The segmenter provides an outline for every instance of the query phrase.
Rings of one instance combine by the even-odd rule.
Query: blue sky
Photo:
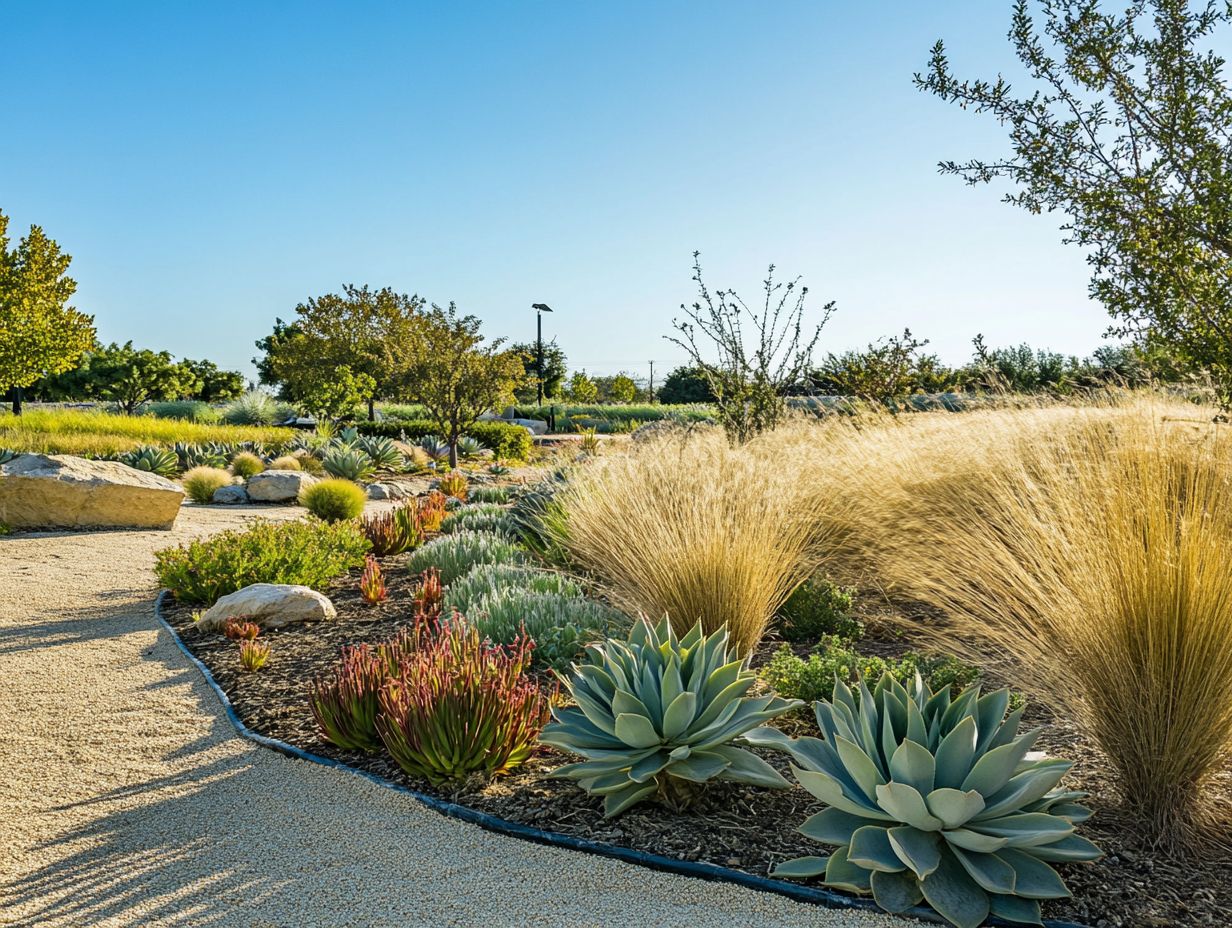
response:
[[[19,230],[37,221],[73,255],[79,308],[94,314],[101,337],[213,360],[251,375],[252,343],[304,299],[351,282],[393,286],[479,315],[492,335],[531,339],[537,300],[556,308],[546,327],[576,366],[596,372],[667,370],[682,354],[661,338],[691,292],[691,253],[700,249],[709,282],[753,295],[770,261],[809,284],[816,308],[833,298],[839,306],[821,341],[824,350],[844,350],[909,326],[948,361],[964,361],[977,331],[993,345],[1025,342],[1083,355],[1099,343],[1108,319],[1087,297],[1084,255],[1060,242],[1058,216],[1033,217],[999,202],[999,192],[937,175],[936,161],[1005,151],[1004,132],[991,122],[916,92],[910,80],[941,36],[960,75],[1015,74],[1008,41],[1009,0],[914,2],[621,2],[605,3],[12,3],[0,31],[0,85],[5,88],[5,141],[0,147],[0,205]]]

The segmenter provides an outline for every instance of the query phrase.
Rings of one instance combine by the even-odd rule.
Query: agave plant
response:
[[[457,451],[459,455],[465,458],[473,458],[479,455],[485,448],[479,440],[471,436],[461,436],[457,443]]]
[[[221,468],[226,467],[228,457],[209,446],[203,446],[195,443],[177,442],[172,446],[172,452],[177,456],[179,471],[187,471],[197,467],[208,467]]]
[[[121,462],[135,469],[150,472],[165,477],[173,477],[179,472],[179,461],[175,453],[168,449],[151,446],[142,446],[121,456]]]
[[[582,756],[586,760],[561,767],[553,775],[574,779],[588,792],[604,796],[605,816],[611,817],[652,796],[680,809],[694,799],[699,785],[720,778],[779,789],[790,785],[770,764],[736,743],[766,721],[804,704],[774,696],[746,697],[757,678],[729,649],[725,627],[707,636],[698,623],[682,638],[676,638],[666,617],[653,627],[646,619],[635,624],[626,642],[612,640],[587,648],[587,657],[564,682],[577,705],[553,711],[553,720],[540,736],[543,743]]]
[[[403,462],[403,455],[391,438],[380,436],[358,437],[353,446],[366,453],[372,460],[376,467],[391,469],[401,466]]]
[[[1015,922],[1040,924],[1039,900],[1071,895],[1050,862],[1094,860],[1101,852],[1088,840],[1075,834],[1075,824],[1088,818],[1090,811],[1076,802],[1086,794],[1055,788],[1072,764],[1029,754],[1039,731],[1018,734],[1022,708],[1005,717],[1010,695],[1006,688],[983,696],[975,685],[952,700],[949,686],[933,693],[917,674],[909,690],[886,674],[871,693],[862,677],[855,692],[842,681],[835,682],[832,701],[814,704],[823,738],[792,738],[769,728],[750,733],[749,742],[788,751],[799,783],[829,807],[805,820],[799,830],[812,839],[839,848],[828,857],[805,857],[783,863],[774,874],[796,879],[823,875],[828,886],[871,894],[882,908],[897,913],[925,901],[957,928],[976,928],[991,914]]]
[[[439,463],[448,459],[449,453],[449,447],[447,442],[441,436],[429,434],[422,437],[419,442],[419,447],[434,461]]]
[[[374,471],[373,461],[363,450],[346,446],[337,446],[328,451],[324,457],[322,463],[324,470],[332,476],[353,481],[359,481],[370,477]]]

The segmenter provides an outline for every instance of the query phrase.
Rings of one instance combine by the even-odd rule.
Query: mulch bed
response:
[[[358,595],[358,570],[338,580],[328,592],[339,612],[338,621],[270,630],[261,636],[273,649],[267,666],[255,674],[240,669],[236,643],[219,634],[201,632],[193,626],[192,609],[170,603],[165,616],[194,654],[207,665],[245,723],[251,730],[379,775],[386,779],[517,823],[688,861],[703,861],[763,876],[784,859],[826,851],[796,832],[796,826],[821,807],[804,789],[768,790],[721,782],[708,786],[690,812],[681,813],[647,802],[610,821],[602,818],[601,803],[571,783],[547,776],[566,759],[550,748],[540,748],[523,768],[491,782],[476,778],[444,791],[405,775],[388,756],[339,751],[320,737],[306,700],[310,681],[331,666],[343,644],[379,643],[412,622],[414,584],[400,555],[381,561],[391,598],[380,606],[367,606]],[[1040,749],[1076,762],[1065,784],[1092,792],[1089,804],[1096,813],[1080,830],[1103,849],[1107,856],[1091,864],[1059,866],[1075,898],[1044,904],[1045,917],[1083,922],[1095,928],[1153,926],[1232,926],[1232,850],[1181,860],[1162,858],[1137,840],[1131,816],[1116,805],[1113,773],[1097,749],[1068,725],[1033,707],[1027,711],[1033,724],[1046,726]],[[875,621],[867,650],[890,655],[907,649],[903,639],[877,635]],[[782,721],[794,734],[815,728],[806,713]],[[763,756],[790,777],[783,755],[764,751]],[[1232,796],[1232,777],[1225,776],[1222,785]],[[767,657],[774,647],[766,646],[754,661]]]

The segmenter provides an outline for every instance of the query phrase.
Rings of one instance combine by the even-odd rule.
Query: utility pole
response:
[[[650,403],[654,403],[655,399],[654,380],[654,360],[649,360],[650,372],[648,398]]]

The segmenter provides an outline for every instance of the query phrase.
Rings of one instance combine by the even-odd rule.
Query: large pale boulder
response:
[[[185,495],[183,488],[166,478],[116,462],[92,461],[69,455],[23,454],[0,466],[0,521],[14,528],[120,528],[171,529]]]
[[[228,618],[241,617],[266,629],[297,623],[330,620],[336,618],[336,608],[326,596],[306,586],[298,585],[256,583],[222,597],[198,619],[198,627],[206,631],[221,629]]]
[[[306,472],[289,470],[267,470],[248,478],[247,491],[251,500],[257,502],[293,502],[297,500],[301,490],[315,483],[316,479]]]

